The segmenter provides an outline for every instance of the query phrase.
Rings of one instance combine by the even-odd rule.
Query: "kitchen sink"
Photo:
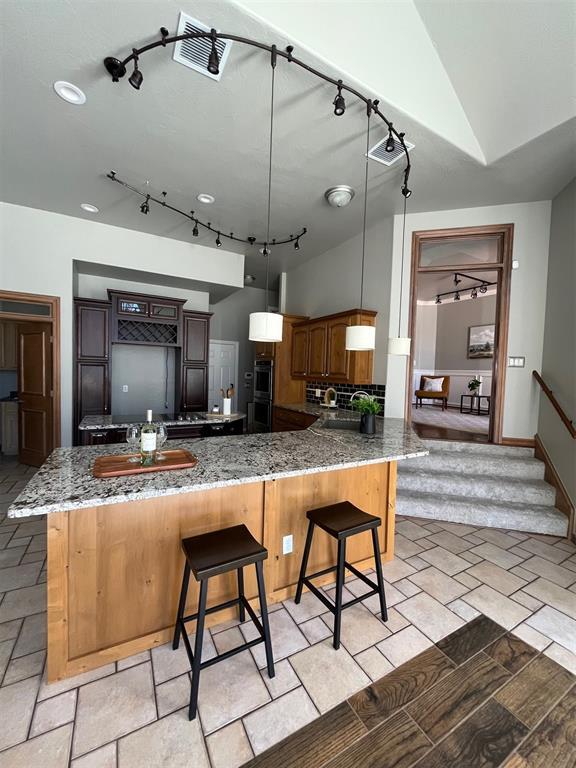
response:
[[[335,419],[328,419],[322,424],[322,428],[329,429],[348,430],[355,431],[359,431],[359,420]]]

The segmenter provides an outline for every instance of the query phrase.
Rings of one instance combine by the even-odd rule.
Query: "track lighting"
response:
[[[143,214],[147,215],[149,212],[150,208],[149,203],[150,195],[147,195],[145,201],[141,204],[140,208],[140,212]]]
[[[454,276],[454,285],[457,286],[458,286],[461,281],[458,275],[458,273],[455,273]]]
[[[410,169],[411,168],[407,167],[404,172],[404,180],[403,185],[401,191],[402,194],[406,199],[410,197],[412,193],[408,186],[408,181],[409,177]],[[400,136],[404,136],[401,133]]]
[[[298,251],[299,249],[300,251],[299,238],[298,236],[294,244],[294,249]]]
[[[389,128],[389,132],[385,147],[385,151],[388,152],[393,152],[395,148],[395,141],[392,132],[392,123],[390,123]]]
[[[345,100],[342,94],[342,80],[338,80],[338,91],[336,96],[333,101],[334,109],[334,115],[338,116],[342,116],[344,114],[346,106],[345,105]]]
[[[143,81],[143,76],[141,72],[138,67],[138,57],[135,50],[133,50],[134,58],[134,69],[133,73],[129,76],[129,82],[135,90],[139,90]]]
[[[479,291],[481,294],[485,294],[487,291],[488,284],[484,283],[480,286]]]
[[[460,294],[457,290],[454,297],[454,301],[460,301]]]
[[[435,304],[437,304],[437,305],[442,303],[440,296],[438,295],[436,298]]]
[[[471,290],[471,294],[470,295],[472,299],[476,299],[478,295],[476,287],[475,287]]]
[[[218,231],[218,235],[216,239],[215,243],[218,248],[220,248],[222,245],[220,238],[220,234]]]
[[[209,73],[213,75],[219,75],[219,60],[218,53],[216,47],[216,30],[212,28],[211,33],[212,41],[212,45],[208,60],[208,64],[207,68]]]
[[[194,227],[192,233],[194,237],[198,237],[199,233],[197,220],[195,220],[194,225]]]

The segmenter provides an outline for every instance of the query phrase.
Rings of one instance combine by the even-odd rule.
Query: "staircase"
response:
[[[438,440],[422,440],[431,453],[427,456],[398,462],[397,514],[466,524],[561,536],[567,536],[568,518],[555,507],[555,489],[544,480],[544,464],[533,456],[533,449],[468,442],[457,442]]]

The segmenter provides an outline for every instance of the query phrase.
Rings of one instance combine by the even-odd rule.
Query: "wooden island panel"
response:
[[[267,548],[270,556],[265,562],[265,580],[270,603],[294,594],[307,523],[306,509],[346,499],[383,519],[381,538],[383,560],[393,557],[393,538],[396,462],[280,479],[114,504],[48,514],[48,681],[53,681],[93,669],[171,640],[184,563],[180,539],[243,522]],[[208,606],[225,601],[237,596],[236,572],[210,579]],[[335,563],[335,549],[328,536],[318,530],[309,565],[314,571]],[[370,539],[364,534],[351,540],[346,559],[365,568],[372,564]],[[254,567],[245,568],[246,596],[257,606]],[[236,607],[207,616],[208,626],[237,617]],[[198,584],[191,577],[187,613],[197,610]],[[282,557],[282,537],[288,533],[294,536],[293,554]],[[329,573],[323,582],[334,579]]]

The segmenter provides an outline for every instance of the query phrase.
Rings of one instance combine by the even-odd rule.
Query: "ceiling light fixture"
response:
[[[342,80],[338,80],[338,89],[337,94],[333,101],[334,109],[334,115],[338,116],[342,116],[344,114],[346,109],[344,96],[342,94]]]
[[[478,293],[476,287],[475,287],[471,290],[471,294],[470,295],[472,299],[476,299],[478,295]]]
[[[479,292],[482,294],[486,294],[488,286],[488,283],[483,282],[479,289]],[[492,285],[494,284],[493,282]]]
[[[206,193],[199,193],[197,196],[197,200],[202,203],[205,204],[212,204],[215,202],[215,198],[213,195]]]
[[[410,195],[403,193],[404,198],[401,255],[400,278],[399,304],[398,311],[398,333],[397,337],[389,337],[388,342],[388,354],[398,356],[409,356],[411,351],[411,337],[401,337],[402,310],[403,296],[404,262],[405,244],[406,216],[407,210],[407,200]]]
[[[87,212],[93,214],[95,214],[99,212],[99,208],[92,204],[86,203],[81,203],[80,205],[81,209],[82,209]]]
[[[454,301],[458,301],[467,296],[461,297],[460,291],[466,291],[470,290],[470,298],[475,299],[478,297],[478,293],[483,294],[487,292],[488,287],[497,285],[497,282],[488,282],[484,280],[468,274],[455,272],[452,279],[457,289],[439,293],[436,298],[436,304],[441,303],[440,298],[447,296],[454,296]],[[458,286],[462,283],[461,277],[474,281],[479,284],[460,289]]]
[[[86,101],[86,97],[83,91],[75,85],[66,81],[56,81],[53,86],[55,91],[60,98],[74,105],[83,105]]]
[[[270,65],[272,70],[270,107],[269,150],[268,179],[267,219],[266,234],[266,241],[264,245],[264,255],[266,263],[265,307],[264,312],[254,312],[249,314],[249,340],[260,342],[281,342],[283,335],[283,315],[269,311],[269,276],[270,254],[269,248],[270,236],[272,177],[274,113],[275,77],[277,58],[276,45],[272,46]]]
[[[215,242],[215,243],[218,249],[219,248],[222,246],[222,243],[220,239],[220,233],[219,231]]]
[[[395,141],[392,132],[392,123],[390,123],[388,136],[385,147],[385,151],[390,153],[394,151],[395,147]]]
[[[363,296],[366,242],[367,208],[369,165],[368,154],[370,143],[370,121],[372,110],[372,104],[370,101],[367,106],[366,144],[364,186],[363,217],[362,242],[361,270],[360,289],[360,324],[346,327],[345,344],[346,350],[355,351],[373,350],[375,347],[375,327],[370,325],[362,325]]]
[[[459,273],[455,273],[454,276],[453,281],[455,286],[457,286],[459,285],[461,281],[459,277]]]
[[[133,72],[129,78],[129,82],[135,90],[139,90],[143,81],[143,76],[141,72],[138,67],[138,56],[136,50],[137,49],[133,49],[134,61],[134,68]]]
[[[333,207],[339,208],[347,206],[351,201],[355,195],[355,191],[351,186],[342,184],[329,188],[325,193],[325,198],[329,204]]]
[[[294,243],[294,248],[297,252],[298,251],[300,250],[299,237],[297,237]]]
[[[150,207],[149,205],[150,195],[146,195],[146,197],[145,201],[141,204],[140,208],[140,212],[143,214],[147,215],[149,213]]]
[[[461,299],[459,291],[456,291],[454,297],[454,301],[460,301]]]
[[[250,274],[246,274],[244,277],[244,281],[246,284],[250,284],[254,282],[255,282],[256,279],[254,275]]]
[[[213,75],[219,75],[219,65],[220,63],[216,46],[216,30],[213,28],[210,33],[212,43],[207,66],[208,72]]]
[[[435,297],[437,298],[436,299],[435,304],[439,305],[440,304],[442,303],[440,296],[439,295]]]
[[[194,220],[194,227],[192,233],[194,237],[198,237],[199,233],[197,220]]]

